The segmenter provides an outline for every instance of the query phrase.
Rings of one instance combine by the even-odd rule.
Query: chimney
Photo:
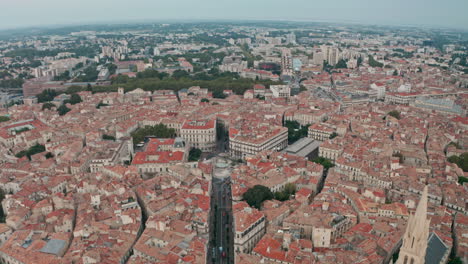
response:
[[[328,202],[324,202],[322,205],[322,210],[324,211],[328,211],[329,205],[329,203]]]
[[[291,242],[291,234],[289,233],[284,233],[283,238],[283,247],[284,249],[288,249]]]
[[[267,253],[270,253],[270,247],[267,247]]]

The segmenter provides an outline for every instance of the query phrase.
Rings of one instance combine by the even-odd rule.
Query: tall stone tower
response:
[[[431,220],[427,219],[428,188],[429,187],[425,186],[424,190],[415,213],[415,214],[410,216],[403,239],[402,247],[401,247],[398,260],[397,260],[396,264],[424,264],[429,233],[429,226]]]

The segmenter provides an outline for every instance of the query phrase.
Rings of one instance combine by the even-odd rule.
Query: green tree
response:
[[[270,200],[274,198],[274,196],[272,192],[271,192],[269,188],[261,185],[255,185],[254,187],[247,190],[243,195],[243,200],[245,200],[249,205],[258,209],[260,209],[262,204],[265,200]]]
[[[201,101],[202,102],[211,102],[206,98],[202,98]]]
[[[82,101],[81,97],[77,94],[72,94],[69,101],[70,103],[70,104],[74,105],[75,104],[81,103]]]
[[[312,161],[316,163],[320,164],[325,167],[323,168],[327,170],[330,168],[335,166],[333,162],[330,160],[326,158],[322,157],[318,157],[312,160]]]
[[[172,78],[179,79],[186,77],[189,77],[189,73],[187,71],[181,70],[177,70],[173,72],[172,77]]]
[[[70,73],[68,70],[59,75],[54,77],[54,81],[66,81],[70,79]]]
[[[347,68],[347,64],[345,60],[344,59],[340,59],[336,65],[335,66],[336,69],[343,68]]]
[[[189,156],[188,161],[191,162],[195,161],[199,161],[200,157],[201,157],[202,151],[200,149],[196,148],[191,148],[189,152]]]
[[[393,76],[398,76],[398,71],[395,69],[393,73]]]
[[[383,67],[383,64],[375,60],[372,55],[369,55],[368,60],[369,58],[369,65],[372,67]]]
[[[330,139],[332,139],[338,136],[339,135],[335,132],[334,132],[330,135]]]
[[[171,138],[175,137],[175,129],[171,128],[167,128],[167,126],[163,124],[157,124],[159,125],[151,126],[147,126],[139,128],[135,131],[131,133],[131,135],[133,139],[134,144],[137,144],[143,141],[144,141],[145,137],[150,136],[151,136],[159,138]]]
[[[49,109],[49,110],[56,107],[56,105],[52,103],[48,102],[45,102],[42,106],[42,110]]]
[[[450,259],[448,263],[449,264],[463,264],[462,259],[461,261],[460,257],[455,257],[451,259]]]
[[[104,134],[102,136],[103,141],[104,140],[110,140],[114,141],[117,139],[115,137],[110,135]]]
[[[60,116],[62,116],[69,112],[72,109],[68,108],[65,104],[63,104],[58,108],[57,109],[57,110]]]
[[[463,170],[464,172],[468,172],[468,152],[465,152],[458,157],[458,156],[450,156],[447,160],[452,163],[457,164],[457,166]]]
[[[301,138],[306,137],[308,134],[308,129],[309,125],[303,126],[302,126],[296,121],[285,121],[285,122],[284,126],[288,128],[288,143],[291,144],[295,142]]]
[[[388,115],[393,117],[399,120],[401,118],[400,113],[400,112],[396,110],[393,110],[389,112]]]
[[[285,201],[290,199],[291,195],[294,195],[296,192],[296,188],[295,184],[291,183],[287,183],[282,191],[276,192],[274,194],[274,198],[277,200],[281,201]]]
[[[360,55],[357,59],[357,67],[359,67],[362,63],[362,58]]]
[[[51,101],[55,98],[58,94],[55,90],[47,89],[43,91],[39,94],[35,96],[37,97],[39,103],[41,103]]]
[[[99,107],[108,106],[110,105],[103,103],[101,100],[98,105],[97,104],[96,108],[99,109],[101,108]]]
[[[107,68],[109,72],[110,76],[111,75],[115,74],[118,67],[114,64],[110,63],[108,65],[107,63]]]
[[[74,81],[77,82],[93,82],[97,80],[99,72],[98,73],[97,68],[94,64],[93,66],[90,66],[83,70],[83,72],[77,77],[76,77]]]
[[[10,120],[11,119],[7,116],[0,116],[0,124],[2,122],[6,122]]]
[[[467,178],[463,176],[459,176],[458,181],[458,183],[462,185],[466,182],[468,182],[468,178]]]
[[[18,152],[15,156],[19,158],[26,156],[27,156],[29,160],[31,160],[31,156],[45,151],[45,146],[43,145],[37,144],[31,147],[27,150],[25,150]]]

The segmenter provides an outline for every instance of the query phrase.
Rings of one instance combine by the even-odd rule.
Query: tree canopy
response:
[[[199,161],[201,156],[202,152],[200,149],[196,148],[191,148],[189,154],[189,156],[188,161],[190,162],[195,161]]]
[[[383,67],[383,64],[375,60],[373,56],[371,55],[369,55],[369,65],[372,67]]]
[[[42,110],[49,109],[49,110],[55,107],[56,107],[56,105],[52,103],[48,102],[45,102],[42,106]]]
[[[465,172],[468,172],[468,152],[466,152],[458,156],[450,156],[448,159],[449,162],[454,163]]]
[[[288,128],[288,143],[291,144],[295,142],[301,138],[306,137],[308,134],[308,129],[309,125],[303,126],[302,126],[296,121],[285,121],[285,122],[284,126]]]
[[[2,122],[6,122],[10,120],[11,119],[7,116],[0,116],[0,124]]]
[[[31,147],[27,150],[25,150],[18,152],[15,156],[19,158],[26,156],[27,156],[29,160],[31,160],[31,156],[45,151],[45,146],[43,145],[37,144]]]
[[[72,110],[69,108],[64,104],[61,105],[61,106],[57,108],[58,113],[61,117],[62,116],[69,112],[70,111]]]
[[[319,164],[323,165],[326,170],[328,170],[330,168],[335,166],[333,162],[330,160],[326,158],[322,157],[318,157],[312,160],[312,161]]]
[[[295,194],[296,192],[296,188],[295,184],[291,183],[287,183],[282,191],[276,192],[274,193],[274,197],[276,200],[283,201],[289,200],[290,196]]]
[[[78,103],[82,102],[82,101],[81,97],[77,94],[72,94],[70,99],[69,102],[69,103],[73,105]]]
[[[131,135],[133,139],[134,144],[137,144],[143,141],[144,141],[145,137],[149,136],[153,136],[159,138],[171,138],[175,137],[175,129],[171,128],[167,128],[167,126],[163,124],[157,124],[159,125],[151,126],[147,126],[139,128],[135,131],[131,133]]]
[[[51,101],[58,95],[57,91],[49,89],[45,89],[47,90],[43,90],[40,94],[36,95],[37,98],[39,103],[47,102]]]
[[[340,59],[336,65],[335,66],[336,69],[343,68],[347,68],[347,64],[345,60],[344,59]]]
[[[393,117],[399,120],[400,118],[401,120],[401,117],[400,112],[396,110],[393,110],[389,112],[388,115]]]
[[[262,204],[265,200],[270,200],[274,198],[274,197],[273,193],[268,189],[270,188],[260,185],[255,185],[254,187],[247,190],[248,191],[243,194],[243,200],[245,200],[249,205],[258,209],[260,209]]]

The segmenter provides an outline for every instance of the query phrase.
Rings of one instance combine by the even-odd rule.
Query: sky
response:
[[[58,26],[72,24],[113,23],[138,21],[185,20],[214,20],[219,19],[242,20],[291,20],[329,22],[342,22],[386,25],[423,25],[456,28],[468,30],[468,0],[323,0],[319,1],[315,0],[0,0],[0,28],[4,29],[11,28],[50,25]]]

